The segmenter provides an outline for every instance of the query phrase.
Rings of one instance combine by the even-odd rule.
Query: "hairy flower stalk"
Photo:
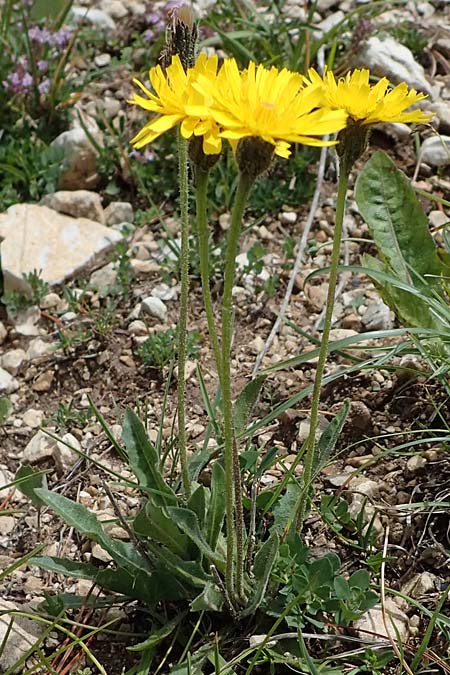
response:
[[[318,87],[321,92],[321,104],[330,108],[344,110],[348,115],[347,125],[338,135],[337,152],[340,166],[334,235],[324,322],[312,398],[310,429],[306,445],[303,479],[303,487],[297,506],[297,528],[301,530],[305,517],[310,486],[313,479],[312,473],[316,445],[315,438],[318,425],[320,395],[328,348],[336,290],[347,186],[351,170],[367,146],[371,125],[382,122],[394,122],[419,123],[428,122],[431,116],[419,110],[406,110],[412,105],[427,97],[413,90],[408,90],[406,83],[402,83],[391,89],[387,78],[382,78],[374,86],[369,83],[370,72],[366,69],[353,71],[337,81],[331,71],[326,71],[322,77],[313,69],[309,69],[309,79],[303,78],[306,86]]]

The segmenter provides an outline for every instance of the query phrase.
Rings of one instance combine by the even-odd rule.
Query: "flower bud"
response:
[[[274,145],[256,136],[251,136],[240,139],[237,145],[235,156],[238,167],[241,173],[254,180],[269,168],[275,149]]]

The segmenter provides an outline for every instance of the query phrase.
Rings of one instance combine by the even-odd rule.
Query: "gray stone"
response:
[[[85,190],[64,190],[46,195],[41,199],[41,204],[61,213],[78,218],[78,217],[87,218],[103,224],[105,224],[105,218],[100,197],[96,192]]]
[[[19,382],[8,372],[2,368],[0,368],[0,393],[4,393],[9,394],[15,392],[19,387]]]
[[[333,6],[337,4],[339,0],[318,0],[317,3],[316,7],[319,12],[323,12],[328,10]]]
[[[25,425],[31,428],[37,428],[41,425],[44,415],[43,411],[34,409],[30,407],[22,416],[22,420]]]
[[[370,303],[366,311],[362,317],[362,323],[366,331],[387,330],[393,328],[393,324],[389,307],[380,299],[378,299]]]
[[[12,206],[4,214],[0,214],[0,236],[5,237],[2,246],[2,259],[7,291],[15,288],[29,293],[29,287],[22,275],[36,270],[41,270],[41,279],[51,286],[61,283],[83,270],[94,261],[96,257],[106,252],[117,242],[123,238],[120,234],[96,222],[83,218],[74,218],[59,214],[45,206],[21,204]]]
[[[108,14],[100,9],[73,6],[70,11],[70,15],[76,23],[80,23],[83,21],[90,23],[93,27],[105,31],[116,31],[116,24],[113,18]]]
[[[103,53],[96,55],[94,58],[94,62],[96,66],[100,68],[105,67],[111,63],[111,55],[108,53]]]
[[[29,614],[32,610],[30,606],[21,605],[2,599],[0,605],[0,609],[2,613],[0,616],[0,643],[3,647],[0,659],[0,667],[2,672],[14,667],[15,664],[36,644],[45,628],[45,624],[14,614],[14,612],[26,613]],[[3,643],[8,633],[8,639]],[[12,628],[10,625],[13,618]]]
[[[4,354],[0,359],[0,366],[7,371],[12,375],[16,375],[20,369],[21,365],[26,361],[27,357],[26,353],[22,348],[18,348],[9,351]]]
[[[114,266],[114,263],[110,263],[105,266],[93,272],[90,277],[89,282],[89,287],[99,292],[100,296],[106,296],[111,289],[117,282],[117,271]]]
[[[441,135],[439,136],[432,136],[424,140],[419,153],[419,160],[432,166],[437,166],[437,167],[450,165],[450,136],[445,136]]]
[[[397,84],[404,81],[411,87],[432,96],[433,92],[431,86],[426,78],[424,69],[415,59],[413,54],[408,48],[389,36],[371,36],[364,44],[363,49],[353,57],[352,66],[368,68],[376,75],[387,77],[392,83]]]
[[[107,225],[118,225],[125,222],[129,223],[133,223],[134,219],[134,214],[132,205],[128,202],[112,202],[106,207],[104,212]]]
[[[40,338],[35,338],[29,343],[28,348],[26,353],[26,357],[29,361],[46,355],[54,351],[55,345],[51,343],[45,341]]]
[[[298,214],[296,212],[290,211],[286,211],[288,212],[281,212],[279,215],[279,219],[281,224],[288,225],[293,225],[297,222],[298,218]]]
[[[15,526],[15,517],[11,516],[4,515],[0,517],[0,535],[4,536],[5,535],[10,534],[13,530]],[[0,604],[0,611],[2,608]],[[1,666],[1,661],[0,664]]]
[[[30,336],[39,335],[40,333],[38,324],[40,320],[41,314],[39,307],[35,306],[32,306],[20,312],[16,317],[15,328],[16,333],[26,336]],[[28,285],[22,280],[22,284],[17,277],[12,277],[9,279],[10,287],[15,287],[26,293],[30,290]],[[6,274],[6,268],[3,260],[3,271],[5,274],[5,282],[7,282],[8,278]],[[6,283],[6,288],[8,288],[8,283]],[[0,229],[1,227],[1,220],[0,222]]]
[[[79,455],[77,451],[81,451],[81,445],[77,438],[70,433],[67,433],[62,436],[61,440],[57,441],[54,446],[53,457],[57,468],[60,473],[70,470],[79,459]]]
[[[54,450],[56,445],[56,441],[40,430],[30,439],[24,450],[22,457],[23,461],[32,464],[38,463],[49,458],[53,457]],[[54,429],[49,429],[49,431],[54,432]]]
[[[383,614],[381,606],[377,605],[366,612],[361,618],[353,624],[360,638],[364,640],[370,639],[379,642],[384,642],[389,636],[395,640],[406,641],[409,635],[409,622],[408,618],[397,606],[389,597],[385,602],[386,614],[386,627],[383,618]]]
[[[100,8],[104,11],[110,16],[114,19],[121,19],[127,16],[128,12],[127,8],[121,0],[102,0],[100,4]]]
[[[345,15],[343,11],[339,10],[329,15],[315,26],[314,34],[315,38],[319,39],[325,35],[343,21]]]
[[[32,386],[33,390],[39,392],[45,392],[50,390],[51,388],[54,377],[54,370],[47,370],[40,375],[35,381]]]
[[[97,185],[99,178],[96,169],[97,153],[84,129],[80,128],[74,128],[62,133],[52,141],[51,147],[62,155],[63,160],[59,175],[58,186],[60,190],[74,190],[85,189],[89,190]]]
[[[442,211],[436,209],[431,211],[428,215],[430,225],[434,228],[440,227],[450,221],[450,217]]]
[[[161,321],[164,322],[167,316],[167,308],[162,300],[155,297],[151,296],[142,300],[141,307],[141,312],[145,314],[145,313],[157,318]]]
[[[428,593],[435,592],[438,587],[437,583],[439,580],[437,576],[428,572],[424,572],[416,574],[402,586],[401,591],[404,595],[409,596],[415,599],[419,599]]]
[[[50,292],[41,299],[40,306],[41,309],[52,309],[57,307],[61,303],[61,299],[58,294],[54,292]]]
[[[151,294],[152,296],[160,299],[164,301],[168,301],[177,298],[177,287],[171,286],[164,283],[160,283],[152,289]]]
[[[423,457],[419,455],[414,455],[408,459],[406,465],[407,470],[411,473],[416,473],[421,471],[427,465],[427,460]]]
[[[3,344],[6,339],[7,335],[7,330],[3,322],[0,322],[0,345]]]
[[[141,336],[148,335],[148,329],[145,323],[141,320],[138,319],[131,322],[128,326],[128,332],[132,335],[137,336]]]

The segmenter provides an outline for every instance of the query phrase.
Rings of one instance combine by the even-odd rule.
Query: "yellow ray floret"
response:
[[[247,70],[240,72],[234,59],[226,59],[214,81],[200,74],[193,81],[193,86],[209,103],[208,111],[221,128],[220,136],[233,142],[246,137],[257,137],[275,146],[275,153],[283,157],[288,157],[290,143],[296,142],[308,145],[332,145],[334,141],[325,141],[315,137],[339,131],[346,126],[347,113],[341,110],[331,110],[324,107],[319,108],[321,100],[321,86],[303,87],[301,76],[286,69],[269,68],[250,62]],[[202,110],[191,108],[190,113],[196,112],[200,114]]]
[[[316,90],[319,86],[322,96],[322,104],[332,109],[344,109],[354,121],[364,125],[369,125],[384,122],[390,122],[419,123],[428,122],[432,116],[419,110],[406,111],[410,106],[428,97],[411,89],[404,82],[390,89],[389,81],[383,76],[375,85],[371,85],[369,81],[370,72],[366,69],[357,69],[347,74],[345,78],[336,79],[333,73],[329,69],[322,77],[313,69],[309,69],[308,78],[304,77],[303,81],[307,88],[311,86]]]
[[[193,135],[203,136],[203,149],[206,154],[215,154],[221,151],[221,140],[218,126],[209,112],[208,107],[209,101],[197,90],[193,88],[192,83],[195,78],[200,75],[208,82],[213,84],[216,77],[218,60],[216,56],[208,57],[201,53],[194,67],[185,72],[178,55],[174,56],[171,64],[164,73],[160,66],[153,67],[149,73],[149,77],[153,91],[150,90],[138,80],[133,80],[144,94],[145,98],[135,93],[129,103],[136,105],[156,115],[141,130],[131,141],[134,147],[138,149],[151,142],[168,130],[180,124],[181,135],[185,138],[189,138]],[[187,111],[188,109],[196,110],[195,114]]]

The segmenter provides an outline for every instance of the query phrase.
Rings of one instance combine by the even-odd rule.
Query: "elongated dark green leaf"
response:
[[[214,582],[208,582],[200,593],[191,603],[191,611],[197,611],[208,610],[217,612],[221,611],[223,605],[224,599],[223,595],[217,586]]]
[[[187,555],[188,541],[186,535],[182,534],[179,529],[170,517],[165,514],[162,508],[147,502],[146,506],[135,518],[133,524],[133,528],[137,535],[149,538],[168,547],[172,551],[183,558]]]
[[[235,402],[234,409],[234,424],[235,430],[238,435],[244,432],[246,428],[252,411],[256,403],[263,385],[267,377],[266,375],[260,375],[248,383],[240,393]]]
[[[372,279],[385,303],[392,309],[402,323],[407,326],[413,326],[421,328],[437,328],[448,327],[445,321],[441,321],[435,312],[433,312],[429,303],[412,292],[410,294],[405,288],[399,288],[393,283],[389,283],[389,278],[393,278],[395,274],[384,262],[373,257],[365,253],[362,257],[362,263],[366,268],[366,272]],[[371,274],[371,272],[379,273],[383,273],[383,278],[378,274]],[[416,290],[414,286],[411,286],[412,290]]]
[[[15,479],[20,481],[17,485],[17,487],[33,504],[36,508],[40,508],[44,505],[44,501],[35,493],[36,488],[46,488],[47,484],[46,475],[41,472],[34,469],[31,466],[25,465],[20,466],[15,475]]]
[[[134,548],[132,544],[109,537],[104,531],[96,516],[85,507],[57,493],[41,488],[35,490],[37,495],[44,503],[52,508],[70,527],[74,527],[79,533],[100,544],[119,565],[131,569],[134,574],[150,575],[149,564]]]
[[[274,521],[270,531],[272,533],[276,533],[281,537],[285,531],[289,529],[295,518],[298,507],[298,503],[302,490],[297,481],[292,480],[288,484],[285,492],[278,500],[273,508]]]
[[[186,616],[188,612],[182,612],[173,619],[165,624],[158,630],[152,630],[150,635],[145,641],[127,648],[130,651],[140,652],[156,646],[163,640],[170,635],[179,624]]]
[[[279,538],[277,532],[272,532],[268,540],[263,545],[256,555],[255,558],[253,571],[257,582],[255,592],[248,605],[241,613],[239,617],[244,617],[253,614],[261,603],[264,597],[270,577],[271,571],[278,554],[279,546]]]
[[[225,472],[221,464],[216,461],[213,466],[212,470],[211,487],[211,496],[208,511],[206,525],[206,538],[209,545],[213,551],[215,551],[218,539],[223,523],[225,515]]]
[[[379,151],[367,162],[356,183],[355,194],[358,207],[378,248],[379,255],[398,276],[405,281],[412,281],[415,286],[417,282],[411,278],[411,269],[416,271],[421,277],[432,274],[437,275],[438,279],[427,279],[426,284],[432,286],[438,286],[443,266],[437,254],[435,243],[429,231],[427,219],[411,185],[409,180],[383,151]]]
[[[123,427],[123,439],[126,446],[131,467],[137,478],[141,486],[153,490],[153,497],[155,502],[164,504],[165,502],[176,503],[177,499],[175,494],[165,481],[161,474],[159,458],[153,445],[150,441],[142,422],[132,410],[128,409],[126,412]]]
[[[44,569],[78,579],[85,579],[90,580],[101,587],[120,594],[146,602],[156,603],[164,597],[164,589],[160,579],[155,574],[154,578],[134,576],[128,570],[123,568],[111,569],[113,568],[100,569],[89,563],[82,563],[63,558],[58,558],[50,556],[36,556],[30,560],[30,564],[35,564]],[[167,586],[174,590],[175,586],[172,578]]]
[[[3,425],[6,421],[12,409],[12,404],[9,398],[5,397],[0,397],[0,425]],[[2,290],[0,286],[0,302],[3,295]]]
[[[313,468],[313,473],[316,474],[325,466],[334,450],[345,423],[349,410],[349,404],[348,400],[345,400],[342,407],[323,431],[318,442],[317,451],[314,459]]]
[[[203,485],[199,485],[194,491],[191,496],[187,504],[188,508],[196,514],[199,521],[200,527],[203,528],[205,520],[206,510],[206,498],[207,490]]]
[[[215,564],[220,571],[224,571],[225,560],[214,552],[209,545],[201,530],[196,514],[188,509],[180,507],[168,507],[167,511],[177,525],[191,540],[206,557],[209,560]]]
[[[146,543],[149,550],[158,562],[158,568],[163,568],[175,578],[188,582],[190,586],[197,588],[203,588],[206,582],[212,581],[212,576],[207,574],[198,562],[181,560],[181,558],[165,547],[151,542]]]

